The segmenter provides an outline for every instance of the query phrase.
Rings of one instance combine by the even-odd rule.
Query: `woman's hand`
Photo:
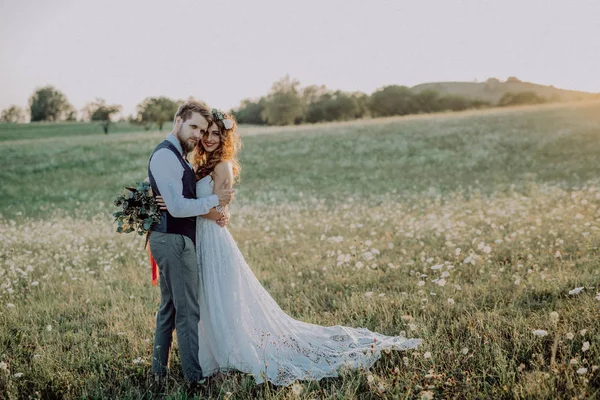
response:
[[[156,197],[156,202],[158,206],[161,211],[167,211],[167,208],[165,203],[162,197],[160,195]]]

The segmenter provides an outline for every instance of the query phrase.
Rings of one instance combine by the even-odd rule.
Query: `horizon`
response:
[[[600,27],[594,16],[600,14],[600,5],[588,0],[575,5],[565,1],[552,4],[537,0],[524,5],[514,0],[484,4],[471,0],[452,5],[433,0],[424,4],[378,0],[369,4],[332,1],[324,4],[311,0],[293,9],[277,10],[277,3],[270,1],[251,4],[230,0],[217,5],[180,0],[167,4],[152,2],[139,7],[136,3],[110,0],[99,10],[89,2],[61,0],[53,4],[36,4],[31,0],[0,4],[0,45],[5,71],[0,80],[0,110],[14,104],[27,110],[29,98],[37,87],[52,85],[65,94],[78,112],[88,103],[99,97],[111,104],[121,104],[123,117],[135,113],[135,106],[147,97],[164,96],[174,99],[199,98],[218,108],[229,109],[237,107],[244,98],[258,98],[267,94],[274,82],[287,74],[300,81],[301,86],[324,85],[333,90],[358,91],[370,94],[381,87],[389,85],[415,86],[419,84],[437,82],[482,82],[492,77],[505,81],[511,75],[523,81],[562,89],[600,93],[600,82],[594,74],[600,67],[600,55],[594,53],[594,38],[600,36]],[[198,51],[186,41],[198,36]],[[188,79],[196,74],[209,78]],[[206,29],[197,29],[204,22]]]

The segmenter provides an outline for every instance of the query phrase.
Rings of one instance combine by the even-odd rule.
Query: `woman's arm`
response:
[[[231,189],[233,180],[233,172],[232,165],[230,161],[222,161],[215,166],[213,173],[214,182],[213,189],[213,193],[215,188],[222,187],[227,189]],[[214,208],[212,208],[209,213],[201,216],[208,219],[216,221],[220,220],[224,216]],[[225,210],[228,214],[227,206],[226,205]],[[227,185],[224,184],[227,180]]]

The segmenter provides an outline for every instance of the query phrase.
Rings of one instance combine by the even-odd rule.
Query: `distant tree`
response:
[[[239,107],[237,109],[233,110],[233,114],[239,124],[264,125],[265,121],[262,116],[264,108],[265,102],[266,101],[264,97],[262,97],[257,101],[253,101],[249,99],[245,99],[241,102]]]
[[[532,91],[524,91],[522,92],[509,92],[505,93],[499,101],[498,106],[524,105],[527,104],[539,104],[548,101],[543,97]]]
[[[510,77],[508,77],[506,82],[509,83],[521,83],[522,81],[516,77],[512,76]]]
[[[144,99],[141,103],[137,105],[137,114],[136,123],[143,125],[147,130],[155,122],[161,132],[164,123],[173,120],[175,114],[181,102],[174,101],[166,97],[151,97]]]
[[[447,95],[440,97],[439,102],[440,106],[440,110],[444,110],[459,111],[467,109],[471,107],[471,101],[464,97],[456,95]]]
[[[11,106],[3,110],[0,119],[1,122],[14,123],[23,123],[26,119],[25,112],[22,108],[15,105],[11,105]]]
[[[119,105],[108,105],[105,99],[98,98],[93,102],[88,103],[84,108],[90,121],[101,121],[103,129],[105,134],[109,134],[108,133],[111,123],[111,119],[113,115],[121,111],[122,107]]]
[[[287,75],[274,83],[269,94],[265,99],[264,108],[261,113],[261,117],[270,125],[289,125],[301,122],[304,117],[306,108],[306,104],[299,90],[299,82]]]
[[[413,94],[408,87],[404,86],[391,85],[382,88],[374,92],[371,96],[369,102],[369,106],[372,116],[377,117],[412,114],[417,110]]]
[[[426,89],[418,93],[414,96],[415,105],[418,111],[418,112],[429,113],[440,111],[442,109],[442,105],[440,101],[440,96],[439,92],[430,89]]]
[[[69,118],[76,114],[73,108],[69,103],[65,95],[52,86],[45,86],[36,90],[29,100],[31,119],[32,122],[41,121],[57,121]]]
[[[361,106],[359,103],[359,98],[350,93],[339,91],[322,94],[319,98],[308,105],[306,116],[306,122],[337,121],[352,120],[362,113]]]
[[[368,107],[369,101],[369,96],[362,92],[353,92],[349,94],[355,100],[355,118],[360,119],[358,118],[363,118],[369,115],[369,111]]]

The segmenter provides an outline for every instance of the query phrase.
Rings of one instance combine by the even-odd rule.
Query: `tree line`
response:
[[[531,91],[505,93],[497,103],[455,95],[443,95],[431,89],[416,92],[405,86],[391,85],[380,88],[370,95],[360,92],[333,91],[324,86],[313,85],[301,88],[298,81],[287,76],[275,82],[267,95],[254,100],[250,99],[243,100],[238,108],[232,111],[240,124],[269,125],[287,125],[335,121],[343,121],[369,117],[382,117],[448,111],[459,111],[467,109],[542,103],[557,100],[544,98]],[[514,76],[508,81],[519,81]]]
[[[245,99],[232,112],[240,124],[266,125],[291,125],[295,124],[353,120],[368,117],[379,117],[448,111],[457,111],[475,108],[481,108],[527,104],[537,104],[557,100],[544,98],[531,91],[504,94],[497,104],[477,99],[472,99],[455,95],[443,95],[433,89],[416,92],[405,86],[391,85],[380,88],[370,95],[360,92],[346,92],[338,90],[331,90],[325,86],[312,85],[302,88],[298,80],[286,76],[274,82],[269,93],[257,99]],[[107,103],[104,99],[98,98],[86,104],[80,113],[70,104],[65,94],[52,86],[37,88],[29,100],[28,110],[13,105],[3,110],[0,116],[0,122],[20,123],[25,122],[28,116],[31,122],[46,121],[76,121],[79,113],[79,121],[97,121],[101,123],[105,133],[109,131],[112,121],[122,110],[121,105]],[[164,123],[171,121],[182,100],[175,100],[162,96],[160,97],[148,97],[137,105],[135,114],[128,117],[128,121],[148,129],[155,127],[162,131]]]

